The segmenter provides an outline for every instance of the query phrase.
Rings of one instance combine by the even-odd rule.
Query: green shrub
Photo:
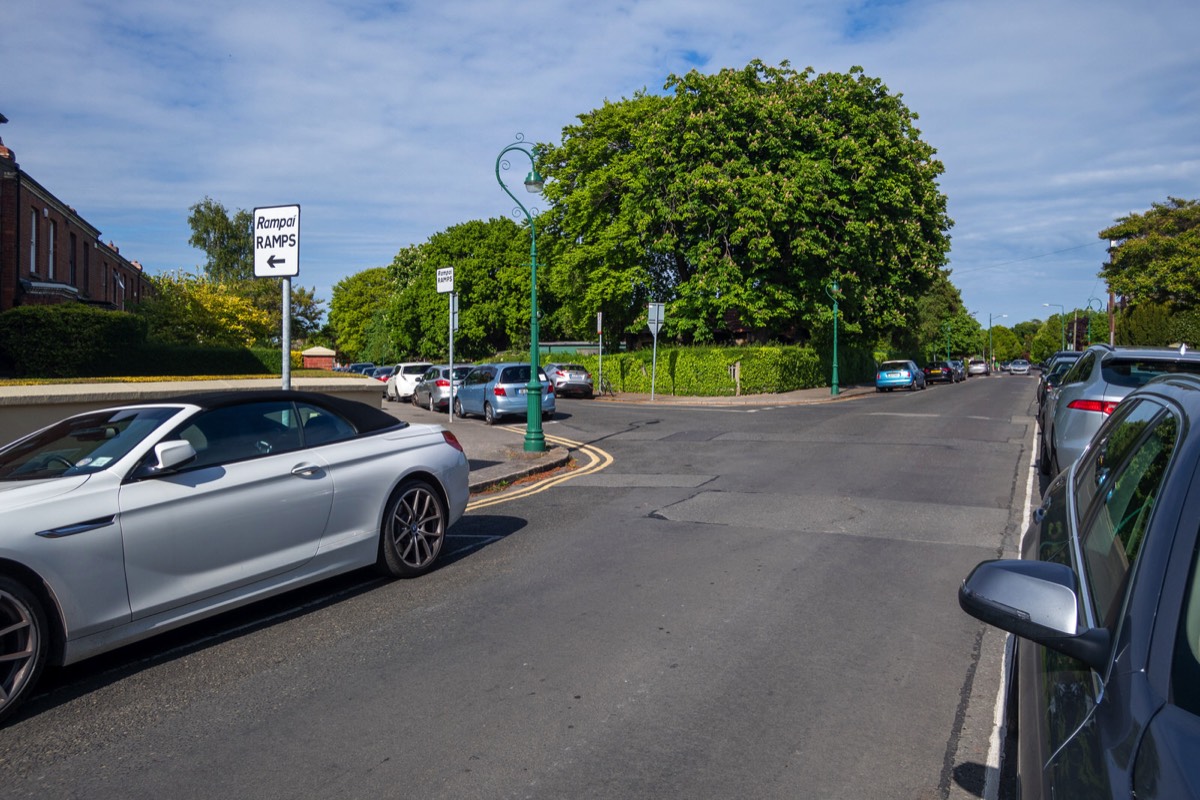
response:
[[[145,322],[131,313],[107,311],[76,303],[65,303],[51,306],[20,306],[0,314],[0,349],[7,367],[15,375],[25,377],[85,377],[109,375],[127,363],[128,357],[145,342],[146,330]]]

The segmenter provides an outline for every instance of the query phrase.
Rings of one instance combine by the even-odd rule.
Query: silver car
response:
[[[430,366],[417,381],[411,398],[413,405],[425,407],[432,411],[449,409],[452,392],[456,393],[463,380],[474,366],[470,364],[454,365],[452,379],[450,364]]]
[[[1200,373],[1200,353],[1189,352],[1186,347],[1171,348],[1115,347],[1105,344],[1090,346],[1063,376],[1056,390],[1045,394],[1039,452],[1039,466],[1043,474],[1057,474],[1075,461],[1107,417],[1126,396],[1158,375],[1172,373]]]
[[[463,515],[468,498],[468,462],[458,441],[439,425],[410,425],[366,404],[306,392],[258,391],[204,394],[80,413],[0,448],[0,719],[6,718],[33,687],[45,664],[66,665],[249,602],[371,564],[394,577],[413,577],[428,571],[440,554],[447,529]]]
[[[462,417],[472,414],[483,416],[487,424],[493,424],[505,415],[528,416],[528,384],[530,380],[530,364],[518,362],[478,365],[469,373],[458,390],[454,403],[455,416]],[[552,418],[556,410],[554,393],[544,372],[539,367],[538,374],[541,385],[541,412],[544,419]]]

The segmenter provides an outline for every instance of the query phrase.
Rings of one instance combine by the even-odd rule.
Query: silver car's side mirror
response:
[[[958,593],[960,606],[965,612],[982,621],[1077,659],[1093,669],[1103,671],[1110,657],[1111,635],[1105,627],[1078,631],[1078,602],[1074,572],[1065,565],[1051,562],[1016,560],[994,560],[980,563],[964,581]]]
[[[172,473],[178,468],[195,459],[197,454],[191,443],[185,440],[171,440],[155,444],[153,452],[153,458],[143,462],[133,475],[133,479],[142,479]]]

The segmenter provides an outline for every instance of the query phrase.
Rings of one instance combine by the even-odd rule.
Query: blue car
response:
[[[516,362],[479,365],[467,374],[457,391],[454,403],[454,414],[460,418],[472,414],[482,416],[487,424],[493,424],[500,418],[506,415],[526,416],[528,411],[528,385],[530,377],[530,364]],[[538,376],[542,385],[541,396],[542,419],[549,419],[555,414],[555,395],[543,370],[539,368]]]
[[[926,382],[924,372],[914,362],[906,360],[884,361],[878,369],[876,375],[876,392],[890,391],[896,388],[905,388],[913,391],[926,388]]]

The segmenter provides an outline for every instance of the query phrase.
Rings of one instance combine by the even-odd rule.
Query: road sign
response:
[[[664,315],[663,308],[665,304],[659,303],[649,303],[648,324],[653,334],[656,336],[662,324]]]
[[[454,267],[447,268],[438,268],[436,271],[436,285],[438,293],[454,292]]]
[[[289,277],[298,275],[298,249],[300,205],[294,205],[254,208],[254,277]]]

